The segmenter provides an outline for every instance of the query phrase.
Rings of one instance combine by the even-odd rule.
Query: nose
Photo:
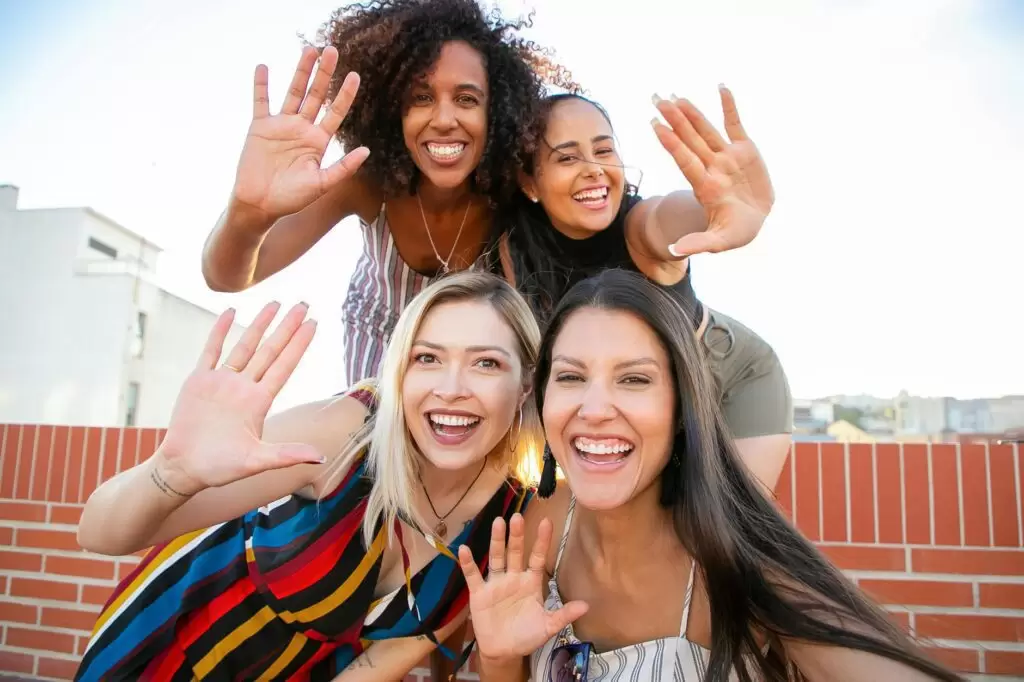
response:
[[[467,397],[469,393],[463,380],[462,373],[458,367],[454,366],[450,366],[444,371],[443,375],[439,377],[439,382],[432,391],[436,397],[445,402],[454,402]]]
[[[603,176],[605,173],[604,165],[592,158],[586,158],[586,164],[583,173],[586,177],[595,178]]]
[[[587,388],[583,395],[577,414],[579,418],[588,423],[599,423],[615,418],[616,410],[612,402],[607,388],[593,381]]]
[[[453,129],[457,124],[456,112],[454,103],[443,99],[438,101],[434,109],[431,124],[436,129],[445,131]]]

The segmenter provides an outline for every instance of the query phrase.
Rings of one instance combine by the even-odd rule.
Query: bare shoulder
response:
[[[547,552],[546,568],[549,575],[553,572],[559,544],[564,528],[571,495],[570,487],[563,481],[560,481],[551,497],[544,499],[535,493],[524,514],[526,532],[525,539],[527,548],[531,548],[536,540],[539,523],[546,517],[552,524],[552,539]]]

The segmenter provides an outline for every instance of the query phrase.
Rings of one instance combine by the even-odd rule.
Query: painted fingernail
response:
[[[652,103],[656,106],[663,101],[661,97],[656,93],[652,95]]]
[[[306,302],[301,300],[300,305],[308,309],[311,306]]]
[[[672,92],[671,97],[671,98],[674,103],[678,103],[682,100],[679,96]]]
[[[656,118],[652,118],[650,122],[653,127],[657,127],[659,125],[660,121]]]
[[[684,254],[679,253],[676,248],[675,244],[671,244],[668,246],[668,250],[671,255],[676,258],[680,258],[684,257]]]

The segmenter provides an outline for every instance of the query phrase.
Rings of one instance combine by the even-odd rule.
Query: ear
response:
[[[525,172],[524,170],[520,169],[517,174],[518,176],[518,183],[522,191],[531,202],[538,202],[538,195],[535,181],[533,177]]]
[[[531,367],[524,375],[521,392],[518,401],[518,406],[521,410],[526,401],[531,395],[533,391],[533,371]]]

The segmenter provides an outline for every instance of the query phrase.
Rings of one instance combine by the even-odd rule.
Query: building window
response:
[[[135,358],[141,358],[144,352],[147,321],[147,313],[138,311],[134,334],[132,353]]]
[[[140,386],[138,382],[129,382],[128,387],[126,400],[125,423],[126,426],[135,426],[138,418],[138,408],[140,392]]]
[[[88,244],[89,248],[99,252],[113,259],[117,259],[117,250],[114,248],[92,237],[89,237]]]

